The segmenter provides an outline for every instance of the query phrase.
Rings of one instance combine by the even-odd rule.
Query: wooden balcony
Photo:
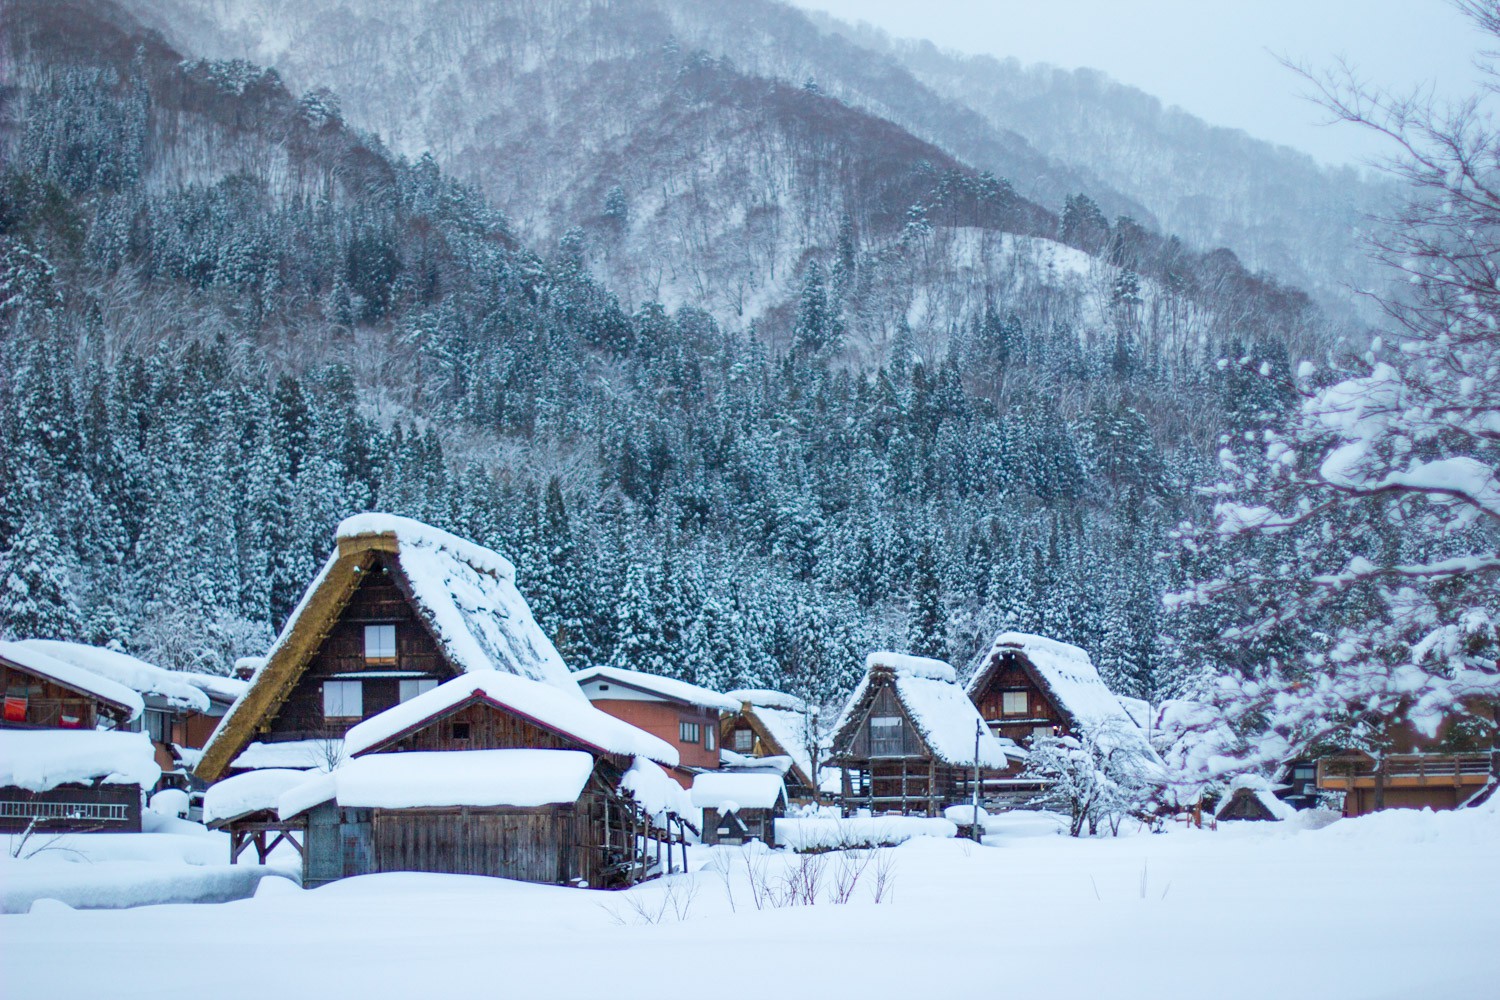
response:
[[[1378,779],[1387,789],[1480,786],[1489,782],[1493,770],[1492,755],[1488,753],[1464,754],[1411,754],[1386,756],[1383,762],[1364,754],[1323,758],[1317,765],[1317,785],[1320,790],[1339,791],[1376,788]]]

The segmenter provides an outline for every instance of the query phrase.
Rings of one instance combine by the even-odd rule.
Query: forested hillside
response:
[[[736,215],[744,205],[645,204],[612,174],[549,181],[600,206],[596,215],[542,243],[428,156],[400,157],[346,116],[334,91],[289,92],[275,69],[178,52],[109,3],[10,2],[4,9],[4,174],[0,188],[0,460],[8,472],[0,486],[0,632],[114,641],[161,663],[225,669],[233,656],[261,651],[327,552],[338,519],[365,508],[412,515],[499,548],[517,563],[519,586],[571,665],[614,662],[720,686],[778,686],[825,700],[846,691],[870,647],[906,648],[967,663],[1002,626],[1040,632],[1086,646],[1120,692],[1156,697],[1178,690],[1197,669],[1193,633],[1208,613],[1164,621],[1160,595],[1203,572],[1166,544],[1219,442],[1281,404],[1289,359],[1322,336],[1305,296],[1244,270],[1229,252],[1201,253],[1071,196],[1055,213],[891,124],[802,86],[746,76],[722,61],[667,46],[620,67],[620,79],[677,80],[679,126],[721,128],[723,101],[740,108],[748,131],[694,132],[720,167],[746,133],[786,195],[767,209],[801,218],[736,265],[710,233],[699,274],[651,285],[638,276],[661,264],[638,242]],[[622,134],[616,156],[654,171],[637,133]],[[733,295],[759,296],[756,323],[741,323]]]

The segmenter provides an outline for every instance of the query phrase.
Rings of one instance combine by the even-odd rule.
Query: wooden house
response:
[[[702,842],[706,844],[742,844],[756,838],[768,846],[775,846],[775,820],[785,815],[788,799],[788,791],[780,775],[773,772],[722,772],[703,772],[695,776],[691,792],[692,805],[703,812]]]
[[[468,671],[499,670],[550,684],[586,704],[557,652],[536,623],[515,585],[512,565],[499,554],[420,523],[391,515],[369,514],[349,518],[337,528],[336,547],[293,612],[245,692],[228,711],[205,748],[194,773],[208,783],[240,771],[264,768],[330,768],[343,759],[342,735],[352,727]]]
[[[162,668],[120,651],[73,642],[29,639],[20,644],[133,689],[140,695],[145,707],[138,724],[152,741],[165,784],[185,787],[187,783],[182,750],[202,748],[227,706],[222,706],[216,714],[213,700],[203,686],[193,682],[197,675]]]
[[[788,763],[783,772],[787,794],[792,802],[811,803],[819,800],[821,775],[818,762],[824,750],[815,715],[802,699],[778,691],[747,689],[727,692],[726,696],[739,704],[738,710],[722,717],[720,730],[721,766],[729,766],[730,754],[759,759],[785,757]]]
[[[596,708],[648,732],[673,745],[680,753],[681,765],[672,773],[684,788],[690,787],[695,773],[720,767],[719,738],[722,716],[737,712],[741,706],[738,701],[700,686],[671,678],[612,667],[591,667],[574,673],[573,678]]]
[[[303,885],[313,886],[346,876],[389,871],[422,871],[490,875],[544,883],[613,887],[686,864],[672,857],[696,822],[688,798],[659,765],[676,763],[676,751],[661,741],[545,683],[501,672],[471,672],[357,725],[346,735],[347,760],[329,773],[314,774],[279,795],[277,810],[282,823],[305,822]]]
[[[940,815],[945,806],[969,800],[977,771],[980,782],[1005,771],[1012,760],[965,695],[949,665],[932,659],[882,652],[868,656],[865,675],[853,693],[834,728],[830,761],[843,769],[842,801],[845,809],[867,808],[876,813]]]
[[[0,832],[21,832],[32,826],[49,831],[139,832],[143,795],[155,785],[160,775],[149,739],[131,730],[145,708],[135,691],[16,642],[0,642],[0,682],[5,686],[5,712],[0,724]]]
[[[1070,736],[1106,724],[1141,733],[1142,742],[1146,741],[1145,733],[1099,675],[1086,652],[1078,647],[1039,636],[1012,632],[999,635],[969,683],[967,692],[994,733],[1023,746],[1036,735]]]

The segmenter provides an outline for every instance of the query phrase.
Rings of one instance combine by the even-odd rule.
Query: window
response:
[[[679,738],[680,742],[694,744],[698,743],[700,739],[700,724],[696,722],[679,721]]]
[[[753,731],[746,729],[739,729],[734,732],[734,751],[741,753],[750,753],[753,748]]]
[[[144,714],[144,730],[150,739],[155,742],[162,743],[170,742],[171,736],[171,718],[168,712],[152,709],[147,709]]]
[[[1300,781],[1311,781],[1315,779],[1316,768],[1312,765],[1298,765],[1293,770],[1293,780]]]
[[[1002,693],[1002,715],[1025,715],[1028,710],[1027,692],[1023,691],[1007,691]]]
[[[365,625],[365,659],[367,663],[382,664],[396,664],[396,628],[394,624]]]
[[[399,683],[399,698],[401,702],[407,701],[421,694],[434,689],[438,683],[436,679],[424,678],[420,679],[402,679]]]
[[[1033,728],[1032,733],[1032,738],[1047,737],[1056,735],[1055,727],[1047,726],[1038,726]]]
[[[466,741],[470,739],[470,723],[465,720],[460,722],[454,722],[452,726],[452,738],[456,741]]]
[[[359,718],[363,717],[362,692],[362,683],[358,681],[325,681],[323,687],[323,713],[325,718]]]
[[[902,753],[902,720],[900,716],[873,716],[869,719],[871,748],[870,753],[875,756]]]
[[[713,751],[717,749],[716,736],[716,729],[714,725],[705,726],[704,733],[704,746],[706,750]]]

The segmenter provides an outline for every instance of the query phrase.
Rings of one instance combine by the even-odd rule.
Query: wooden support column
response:
[[[930,818],[935,815],[936,801],[936,758],[930,758],[928,770],[927,803],[927,814]]]

